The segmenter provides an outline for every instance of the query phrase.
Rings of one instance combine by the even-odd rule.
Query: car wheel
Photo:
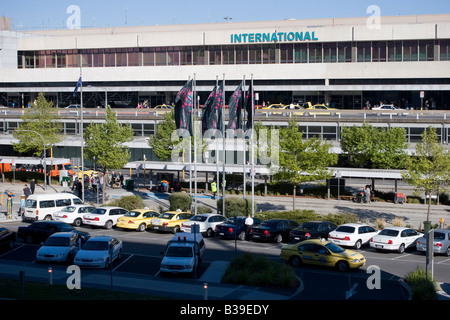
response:
[[[343,261],[339,261],[336,266],[339,271],[344,272],[348,270],[349,268],[349,266],[347,262]]]
[[[447,257],[450,256],[450,246],[449,246],[446,251],[445,253],[445,257],[446,255]]]
[[[110,269],[110,261],[108,257],[105,262],[104,270],[105,269]]]
[[[301,265],[302,261],[300,257],[296,256],[291,256],[293,257],[290,257],[289,261],[290,265],[295,266],[293,267],[297,267]]]
[[[210,228],[206,231],[206,237],[212,237],[214,235],[214,231]]]
[[[80,227],[82,223],[82,219],[78,218],[74,220],[73,225],[77,227]]]
[[[354,246],[355,249],[360,249],[362,246],[362,241],[361,240],[357,240]]]
[[[173,230],[173,234],[177,234],[175,233],[179,232],[180,229],[177,225]]]
[[[238,239],[242,241],[246,240],[246,236],[245,231],[243,231],[238,235]]]
[[[50,215],[46,215],[48,216],[45,216],[43,220],[45,221],[49,221],[52,220],[52,216]]]
[[[105,224],[105,228],[107,229],[111,229],[113,225],[113,222],[110,220],[108,220]]]
[[[146,227],[146,225],[147,224],[143,223],[141,224],[140,224],[137,230],[140,232],[141,232],[145,231]]]
[[[398,253],[400,253],[400,254],[404,253],[405,249],[405,245],[403,244],[401,244],[398,249]]]
[[[274,238],[274,242],[277,243],[281,243],[283,239],[282,240],[282,236],[281,234],[277,234]]]

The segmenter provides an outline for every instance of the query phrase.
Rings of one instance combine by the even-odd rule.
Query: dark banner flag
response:
[[[253,127],[254,106],[253,104],[254,98],[253,88],[251,83],[247,92],[246,93],[244,102],[244,106],[247,113],[247,125],[246,129],[252,129]]]
[[[222,109],[223,95],[222,97],[223,91],[223,84],[214,87],[203,107],[202,114],[202,133],[210,129],[217,129],[222,130]]]
[[[234,130],[242,128],[241,123],[241,114],[243,95],[242,87],[242,83],[241,83],[232,95],[229,102],[229,116],[228,129],[232,129]]]
[[[174,113],[176,126],[177,129],[185,129],[189,131],[192,136],[192,122],[193,100],[193,92],[192,90],[193,80],[189,80],[184,86],[178,93],[175,100],[175,109]]]
[[[73,93],[73,97],[76,97],[77,95],[78,89],[81,85],[82,87],[82,79],[81,74],[77,83]]]
[[[217,87],[217,85],[211,92],[209,96],[202,109],[202,133],[204,133],[213,126],[210,120],[211,116],[211,113],[213,113],[214,103],[216,95]]]

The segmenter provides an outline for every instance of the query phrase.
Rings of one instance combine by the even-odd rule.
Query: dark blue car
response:
[[[235,237],[240,240],[245,240],[245,223],[246,217],[233,217],[228,219],[224,222],[215,226],[215,233],[223,238],[234,239]],[[254,221],[253,226],[258,226],[262,221],[256,218],[253,218]]]

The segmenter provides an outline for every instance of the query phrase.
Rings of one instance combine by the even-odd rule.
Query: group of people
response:
[[[29,195],[34,194],[35,190],[35,186],[36,184],[35,179],[33,179],[30,181],[30,185],[29,187],[26,183],[24,186],[23,193],[25,197],[25,199],[27,199]]]

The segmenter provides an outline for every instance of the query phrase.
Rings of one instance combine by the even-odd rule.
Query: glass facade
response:
[[[414,40],[380,41],[340,42],[321,42],[299,43],[219,45],[215,46],[188,46],[96,49],[24,51],[18,51],[18,68],[55,68],[90,67],[113,67],[158,66],[203,65],[265,64],[328,63],[377,62],[393,62],[450,60],[450,38],[440,40]]]

